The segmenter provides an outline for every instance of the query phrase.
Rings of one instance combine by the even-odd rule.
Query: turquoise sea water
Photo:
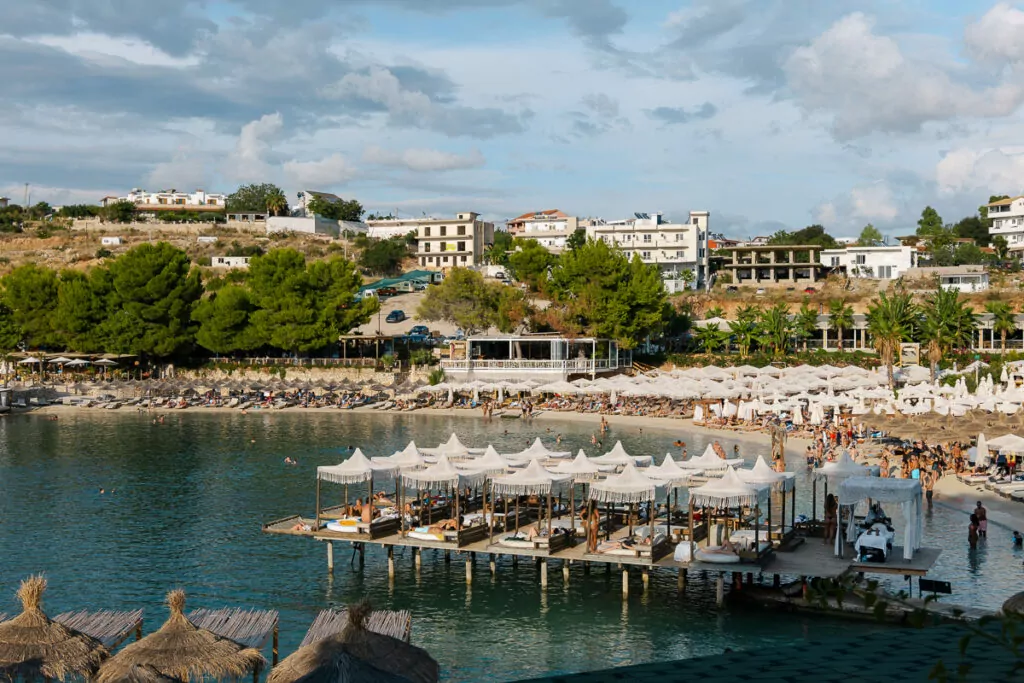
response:
[[[398,578],[389,585],[384,551],[370,546],[363,569],[349,564],[350,552],[339,543],[334,576],[327,574],[325,546],[310,540],[261,534],[260,523],[314,508],[314,467],[339,462],[348,445],[360,446],[368,455],[387,455],[414,439],[421,446],[434,446],[455,430],[468,446],[494,445],[502,452],[522,449],[537,435],[551,445],[556,431],[563,434],[566,449],[598,453],[590,443],[593,425],[464,417],[338,413],[168,413],[165,424],[153,424],[149,416],[129,412],[64,414],[55,422],[37,414],[0,419],[0,612],[18,610],[13,594],[21,577],[43,571],[51,583],[45,605],[49,613],[78,608],[146,608],[146,631],[156,628],[166,616],[161,602],[168,588],[185,587],[190,607],[259,606],[281,611],[281,657],[293,651],[318,611],[368,597],[376,606],[413,611],[413,640],[440,661],[447,680],[491,681],[717,653],[727,647],[752,649],[831,633],[849,635],[880,628],[876,625],[793,617],[757,611],[717,610],[702,577],[694,576],[682,597],[676,593],[674,572],[653,572],[650,592],[642,594],[638,578],[628,602],[621,600],[619,576],[596,567],[588,577],[576,566],[566,587],[559,571],[551,571],[548,590],[540,590],[534,565],[500,560],[496,580],[479,557],[472,587],[466,587],[463,562],[444,563],[442,556],[427,550],[419,577],[414,573],[411,554],[397,550]],[[933,575],[953,581],[957,603],[994,607],[1018,588],[1022,562],[995,530],[987,548],[968,556],[964,515],[938,507],[927,521],[926,544],[947,547]],[[630,453],[663,455],[681,435],[698,454],[707,441],[680,428],[677,433],[616,429],[602,451],[619,438]],[[282,464],[285,455],[299,460],[297,468]],[[337,487],[325,486],[324,495],[341,495]],[[809,509],[809,494],[801,494],[801,505]],[[731,451],[732,444],[723,433],[720,441]]]

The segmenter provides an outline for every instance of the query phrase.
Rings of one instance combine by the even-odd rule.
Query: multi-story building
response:
[[[568,238],[581,227],[577,218],[568,215],[556,209],[524,214],[507,222],[507,230],[513,237],[534,240],[555,254],[561,251],[566,247]]]
[[[918,251],[916,247],[899,245],[866,247],[853,245],[840,249],[825,249],[820,252],[820,264],[829,269],[842,269],[848,277],[887,279],[896,279],[905,274],[911,268],[918,267]]]
[[[636,254],[646,263],[658,265],[669,292],[677,292],[690,287],[702,287],[708,275],[708,223],[710,214],[706,211],[691,211],[686,223],[671,223],[664,220],[661,213],[636,213],[633,218],[614,221],[594,221],[585,228],[588,239],[602,240],[619,248],[631,259]],[[687,277],[686,271],[693,275]]]
[[[411,232],[417,232],[422,219],[413,218],[409,219],[391,218],[382,218],[378,219],[367,219],[365,222],[368,227],[367,235],[372,238],[379,239],[388,239],[396,237],[403,237]]]
[[[1019,250],[1024,249],[1024,196],[1015,197],[999,200],[987,204],[987,214],[991,222],[989,233],[991,237],[1000,236],[1005,238],[1011,250]]]
[[[340,197],[332,193],[309,190],[301,190],[296,194],[297,202],[291,211],[292,216],[297,217],[312,218],[314,214],[308,208],[310,202],[316,199],[320,199],[330,203],[335,203],[343,200]]]
[[[0,208],[7,208],[9,205],[9,198],[0,196]]]
[[[108,196],[101,199],[101,205],[106,206],[121,201],[126,201],[135,204],[138,212],[183,211],[208,211],[217,212],[225,210],[227,196],[223,194],[210,193],[200,190],[191,193],[178,191],[174,189],[157,192],[149,192],[135,187],[127,196],[121,197]]]
[[[442,218],[396,219],[368,222],[372,229],[391,228],[398,230],[397,234],[405,234],[415,230],[417,240],[416,258],[421,268],[446,269],[453,267],[476,267],[482,265],[484,250],[494,242],[494,224],[481,220],[476,212],[460,212],[453,218]]]

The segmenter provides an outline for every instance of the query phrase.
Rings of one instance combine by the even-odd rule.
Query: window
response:
[[[426,252],[430,252],[431,250],[431,243],[427,242],[425,242],[423,251]]]
[[[430,226],[425,226],[424,229],[424,237],[428,237],[428,239],[431,235],[431,230]]]
[[[457,231],[457,235],[461,236],[465,235],[466,226],[458,226]]]
[[[466,243],[463,241],[461,241],[457,243],[457,251],[461,252],[466,250]]]
[[[833,267],[838,267],[840,264],[840,257],[836,256],[832,256],[831,258],[830,256],[830,266]]]
[[[693,217],[692,219],[692,223],[693,225],[697,225],[699,224],[699,220],[697,217]]]
[[[439,251],[443,252],[447,250],[447,243],[445,242],[440,242],[439,247]]]
[[[676,254],[676,258],[680,259],[684,258],[685,254],[685,252],[681,250],[677,250],[675,256]]]
[[[651,257],[651,252],[649,251],[642,251],[641,254],[641,258],[644,260],[649,260]]]
[[[443,263],[447,264],[448,262],[448,257],[446,256],[442,258],[443,262]]]
[[[683,237],[683,234],[681,233],[676,233],[675,236],[675,241],[680,242],[678,241],[682,241]]]
[[[446,236],[447,230],[446,226],[440,226],[440,236]]]
[[[462,255],[461,257],[461,261],[462,263],[466,263],[467,261],[467,257],[466,255]]]
[[[705,250],[702,246],[698,251],[698,258],[702,260],[705,256]]]
[[[855,263],[858,265],[864,265],[866,262],[866,255],[862,254],[859,254],[855,255]]]
[[[643,241],[646,245],[651,243],[651,235],[649,234],[644,234],[643,237]]]
[[[892,279],[892,266],[878,266],[878,277],[884,279]]]

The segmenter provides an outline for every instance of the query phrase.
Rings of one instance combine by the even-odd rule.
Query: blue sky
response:
[[[712,230],[743,237],[820,222],[836,235],[854,235],[869,221],[890,235],[910,230],[924,205],[931,204],[950,222],[974,212],[991,194],[1024,192],[1024,131],[1019,114],[1024,98],[1024,6],[1006,2],[898,0],[716,0],[627,2],[623,0],[189,0],[128,4],[114,0],[54,0],[43,4],[0,0],[0,193],[21,200],[24,183],[31,183],[33,199],[61,203],[90,201],[135,187],[231,191],[240,183],[266,180],[280,184],[292,197],[299,188],[325,190],[360,199],[370,210],[440,215],[469,209],[499,221],[535,209],[558,208],[575,215],[617,218],[642,210],[680,216],[692,208],[712,211]]]

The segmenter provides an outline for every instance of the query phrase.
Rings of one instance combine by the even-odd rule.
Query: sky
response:
[[[679,220],[690,210],[710,210],[712,231],[742,238],[821,223],[835,236],[855,236],[868,221],[890,236],[912,231],[924,205],[934,205],[949,223],[972,213],[992,195],[1024,193],[1024,3],[967,0],[415,0],[32,0],[0,0],[0,193],[20,203],[29,182],[32,202],[89,203],[136,188],[231,192],[243,182],[275,182],[292,198],[302,188],[357,198],[371,211],[418,217],[472,210],[498,222],[541,208],[609,219],[656,211]]]

